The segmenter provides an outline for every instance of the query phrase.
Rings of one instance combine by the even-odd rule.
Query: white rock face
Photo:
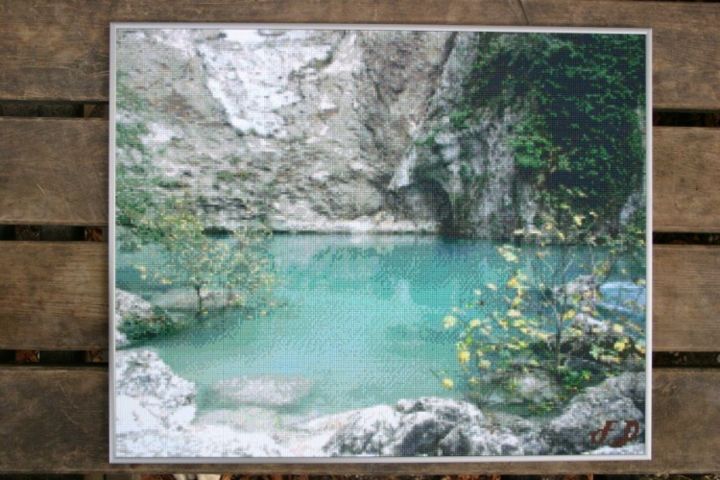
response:
[[[332,437],[324,448],[329,455],[392,455],[393,434],[400,427],[401,415],[393,408],[385,404],[357,411],[346,419],[346,423]]]
[[[196,42],[197,51],[203,60],[208,77],[207,85],[212,95],[222,106],[231,125],[242,134],[254,134],[261,137],[275,136],[280,137],[287,135],[286,122],[279,110],[298,102],[301,98],[296,91],[288,87],[291,81],[290,76],[315,63],[327,63],[338,35],[330,32],[318,32],[298,30],[286,31],[238,30],[226,30],[217,38],[204,37],[204,42]],[[320,103],[320,110],[325,112],[328,101]]]
[[[227,425],[208,423],[194,424],[196,391],[194,384],[174,374],[155,352],[148,350],[116,351],[115,364],[116,417],[115,430],[116,453],[119,457],[142,458],[173,457],[235,457],[254,456],[259,457],[286,456],[290,453],[278,444],[268,433],[256,431],[242,432]]]
[[[115,355],[116,428],[118,434],[141,432],[152,429],[170,432],[187,427],[195,415],[195,399],[196,393],[194,384],[174,374],[155,352],[148,350],[139,350],[135,351],[117,351]]]
[[[158,197],[192,195],[198,199],[198,206],[210,224],[231,229],[262,216],[277,230],[310,230],[317,224],[322,231],[437,231],[439,223],[433,210],[418,206],[427,199],[415,192],[391,192],[389,184],[425,114],[453,40],[451,33],[266,30],[186,31],[157,30],[149,32],[128,32],[121,36],[118,63],[122,81],[147,103],[120,102],[118,119],[128,125],[143,123],[150,132],[142,137],[145,159],[135,147],[122,148],[118,153],[118,162],[129,167],[149,164],[168,179],[156,192]]]
[[[527,402],[535,404],[540,404],[544,401],[551,401],[556,399],[558,395],[558,388],[552,380],[546,376],[538,373],[522,375],[518,378],[517,391],[518,402]]]
[[[509,235],[517,227],[532,228],[542,206],[532,181],[516,168],[511,139],[523,111],[486,112],[461,129],[451,119],[462,108],[478,50],[473,33],[390,31],[272,30],[159,30],[125,31],[119,35],[118,64],[120,85],[133,94],[119,97],[117,118],[121,128],[143,125],[147,131],[140,136],[142,145],[122,145],[117,156],[119,164],[141,170],[140,177],[166,177],[153,191],[157,198],[190,196],[210,226],[231,229],[257,221],[267,222],[274,230],[333,231],[363,223],[363,231],[453,232],[492,238]],[[625,222],[640,205],[631,198],[617,222]],[[381,224],[375,220],[378,214],[393,219]]]
[[[324,453],[334,456],[358,455],[421,456],[446,455],[508,455],[539,454],[544,445],[536,439],[538,428],[528,422],[516,433],[508,428],[495,425],[475,406],[465,402],[434,397],[427,397],[414,400],[402,400],[394,406],[378,406],[359,410],[344,418],[341,426],[329,439],[323,448]]]
[[[210,426],[204,425],[181,431],[165,436],[159,436],[154,432],[139,432],[124,436],[118,444],[118,453],[125,457],[144,458],[175,457],[276,457],[289,456],[289,452],[280,446],[269,435],[261,433],[243,433],[226,426]]]
[[[128,346],[131,343],[126,334],[121,331],[121,326],[123,325],[124,319],[128,314],[134,314],[144,318],[149,317],[152,313],[152,305],[138,296],[119,289],[115,289],[115,302],[114,335],[115,347],[120,348]]]
[[[644,433],[645,376],[643,372],[634,373],[626,372],[619,376],[610,378],[595,387],[591,387],[575,397],[558,417],[549,422],[543,429],[543,434],[552,446],[553,454],[572,454],[581,453],[600,448],[598,441],[602,445],[607,446],[622,440],[625,435],[632,436],[633,443],[642,441]],[[593,439],[592,433],[604,429],[607,421],[614,422],[603,437],[599,432]],[[628,422],[637,422],[637,430],[632,424],[628,428]]]
[[[118,323],[122,323],[123,317],[129,315],[135,315],[139,317],[149,317],[152,313],[152,304],[139,296],[116,288],[115,291],[115,310]]]
[[[120,348],[128,346],[130,343],[126,335],[118,330],[117,327],[117,322],[115,325],[114,340],[115,346],[116,348]]]

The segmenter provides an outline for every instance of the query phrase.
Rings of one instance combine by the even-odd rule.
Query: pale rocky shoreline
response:
[[[434,397],[401,400],[391,405],[379,405],[328,415],[289,414],[284,408],[296,405],[313,391],[312,381],[303,378],[267,375],[238,377],[222,380],[210,388],[209,394],[222,409],[198,412],[196,385],[176,375],[152,349],[140,346],[123,335],[125,319],[131,317],[157,320],[158,311],[138,295],[116,289],[116,341],[121,340],[115,353],[116,403],[116,452],[119,457],[323,457],[346,456],[480,456],[576,455],[628,455],[644,453],[645,374],[641,371],[629,371],[587,389],[570,400],[557,415],[547,418],[526,418],[497,411],[497,407],[520,399],[535,402],[554,397],[552,383],[535,373],[518,380],[517,398],[488,398],[483,409],[465,401]],[[604,291],[606,304],[617,289],[615,304],[624,305],[627,295],[644,304],[644,289],[629,283],[621,285],[617,282],[599,285],[589,276],[580,276],[555,292],[555,296],[572,295],[588,289]],[[614,341],[609,326],[582,313],[572,321],[584,331],[585,342]],[[603,429],[607,420],[616,422],[602,441],[593,442],[592,433]],[[634,442],[622,443],[628,422],[637,422],[637,430],[632,429]],[[629,370],[641,370],[641,365],[628,365]],[[615,303],[608,303],[604,308],[613,309]]]
[[[622,373],[574,397],[557,417],[539,420],[482,410],[468,402],[437,397],[399,400],[395,405],[379,405],[315,418],[278,414],[271,406],[283,404],[282,398],[292,398],[291,388],[308,389],[308,383],[284,385],[258,379],[225,383],[224,388],[236,388],[237,408],[207,412],[198,416],[196,385],[174,374],[156,353],[150,349],[119,350],[115,354],[116,423],[115,450],[118,458],[191,457],[326,457],[349,456],[409,456],[558,455],[562,454],[617,455],[643,454],[645,383],[645,373]],[[606,420],[617,420],[621,424],[629,419],[638,420],[640,428],[636,440],[616,449],[610,446],[623,435],[623,427],[612,428],[602,445],[593,444],[590,433],[602,428]],[[263,407],[252,400],[254,392],[264,395]]]

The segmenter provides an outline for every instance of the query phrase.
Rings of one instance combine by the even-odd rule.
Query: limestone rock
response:
[[[164,179],[147,190],[156,200],[191,197],[208,226],[230,230],[260,221],[279,231],[324,231],[432,232],[451,231],[489,238],[507,236],[515,229],[532,227],[544,207],[533,184],[515,166],[511,135],[524,114],[519,108],[485,112],[460,129],[452,119],[460,111],[477,53],[476,36],[470,33],[393,31],[270,30],[156,30],[120,32],[117,64],[122,67],[122,84],[136,95],[118,101],[117,126],[142,131],[138,143],[120,142],[116,157],[119,165],[145,179],[161,173]],[[634,195],[623,209],[617,222],[624,222],[641,206]],[[381,223],[371,221],[379,212],[394,220]],[[155,171],[148,170],[148,157]]]
[[[422,35],[410,31],[384,32],[364,31],[262,30],[186,31],[161,30],[128,32],[120,35],[119,64],[123,65],[125,84],[139,92],[153,108],[119,105],[118,124],[145,123],[149,132],[141,137],[143,151],[152,157],[154,165],[168,178],[153,194],[156,198],[196,196],[198,208],[211,226],[233,229],[263,216],[274,230],[305,230],[321,224],[340,231],[380,212],[390,213],[399,226],[364,221],[364,231],[437,231],[438,221],[430,214],[410,216],[386,187],[409,145],[435,88],[453,39],[452,32],[432,32]],[[131,145],[118,150],[117,161],[127,167],[142,168],[143,158]],[[170,82],[176,89],[163,87]]]
[[[635,438],[642,438],[644,431],[644,415],[645,377],[644,373],[624,373],[617,377],[611,378],[596,386],[589,388],[574,398],[558,417],[549,422],[543,429],[543,433],[552,447],[552,452],[556,454],[575,454],[597,449],[601,445],[611,445],[630,433]],[[603,436],[601,431],[607,426],[607,422],[613,422]]]
[[[168,365],[164,363],[153,350],[137,350],[135,351],[116,351],[115,356],[116,429],[117,434],[143,432],[149,430],[174,431],[187,427],[194,417],[196,408],[195,404],[196,390],[194,384],[174,374]]]
[[[573,305],[579,303],[579,307],[586,306],[594,310],[598,297],[598,284],[596,278],[592,275],[580,275],[575,278],[564,285],[553,288],[553,292],[557,303]],[[579,302],[575,302],[576,297],[580,299]]]
[[[385,405],[381,405],[360,410],[351,415],[332,437],[324,447],[325,454],[333,456],[356,455],[392,455],[395,440],[394,433],[401,425],[401,415],[392,407]]]
[[[608,334],[610,331],[610,322],[606,320],[600,320],[589,314],[581,312],[576,315],[573,319],[572,324],[573,327],[577,328],[587,335],[596,334]]]
[[[240,432],[227,426],[207,425],[203,425],[190,429],[163,435],[158,432],[135,432],[119,437],[116,447],[117,454],[126,457],[146,458],[171,457],[271,457],[290,456],[289,452],[268,435],[260,432]]]
[[[559,388],[555,382],[546,374],[538,372],[531,372],[519,376],[516,383],[517,388],[515,394],[520,402],[534,404],[538,405],[548,401],[553,401],[557,399],[559,394]]]
[[[156,457],[247,457],[286,456],[290,453],[266,433],[258,431],[239,431],[227,425],[204,423],[195,424],[196,402],[196,390],[194,384],[178,376],[151,350],[118,351],[115,358],[116,378],[115,388],[116,392],[116,454],[121,457],[151,458]]]
[[[434,397],[426,397],[415,400],[401,400],[394,406],[379,406],[358,410],[351,415],[323,447],[324,453],[335,456],[342,455],[432,456],[437,455],[513,455],[522,454],[527,446],[534,448],[533,453],[539,453],[542,447],[538,441],[524,442],[537,432],[537,428],[530,427],[531,422],[527,422],[521,437],[508,428],[492,424],[477,407],[466,402]]]

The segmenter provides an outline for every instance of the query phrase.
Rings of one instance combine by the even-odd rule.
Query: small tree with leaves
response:
[[[634,278],[620,260],[637,254],[644,263],[642,228],[630,226],[616,238],[598,238],[594,233],[597,213],[577,214],[568,204],[562,204],[554,217],[547,216],[539,228],[520,229],[514,233],[527,244],[522,248],[508,244],[497,247],[498,263],[504,266],[504,284],[489,283],[476,289],[474,299],[463,306],[456,306],[442,321],[445,329],[457,332],[456,351],[461,374],[460,382],[454,381],[449,374],[438,375],[446,388],[462,384],[468,397],[482,405],[490,393],[500,390],[512,396],[517,389],[519,379],[526,375],[539,374],[551,379],[558,388],[558,396],[542,405],[530,405],[535,411],[553,408],[587,386],[625,369],[641,368],[645,354],[644,329],[628,315],[602,311],[600,286],[611,276],[644,285],[644,278]],[[645,305],[628,301],[626,312],[644,313]],[[554,249],[552,261],[550,248],[554,245],[562,247]],[[587,274],[578,275],[580,269]]]
[[[269,231],[261,228],[238,228],[229,242],[209,237],[199,217],[179,200],[174,209],[163,211],[155,221],[155,228],[161,233],[160,242],[167,253],[167,264],[159,279],[161,283],[191,288],[195,292],[196,302],[196,315],[201,316],[208,312],[204,303],[209,293],[221,294],[223,306],[252,307],[261,305],[266,299],[266,295],[275,280],[271,270],[271,259],[266,250]]]

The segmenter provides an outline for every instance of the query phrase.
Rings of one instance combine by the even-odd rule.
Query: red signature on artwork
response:
[[[640,429],[640,423],[636,420],[625,420],[624,429],[620,437],[615,438],[608,444],[613,447],[619,447],[623,446],[631,440],[635,439],[639,435]],[[620,426],[621,422],[614,420],[607,420],[602,428],[599,429],[590,433],[590,439],[593,444],[605,444],[609,434],[614,430],[616,425]]]

